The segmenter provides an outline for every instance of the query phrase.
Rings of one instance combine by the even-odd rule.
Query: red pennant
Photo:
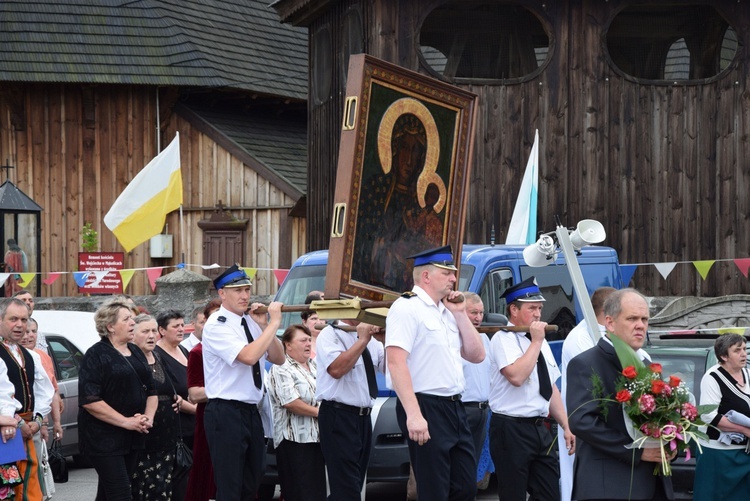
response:
[[[45,284],[49,285],[53,284],[61,275],[61,273],[57,272],[52,272],[54,273],[49,273],[48,278],[47,278],[41,281]]]
[[[734,262],[736,265],[746,278],[748,278],[748,272],[750,268],[750,258],[743,258],[741,259],[735,259]]]
[[[163,269],[162,267],[158,267],[154,268],[147,268],[146,270],[149,281],[152,291],[154,291],[156,287],[156,279],[160,277],[162,273]]]
[[[282,285],[290,270],[286,269],[274,269],[273,272],[280,286]]]

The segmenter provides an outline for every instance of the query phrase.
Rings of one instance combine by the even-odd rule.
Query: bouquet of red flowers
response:
[[[690,458],[689,441],[695,440],[700,451],[700,443],[698,439],[708,440],[708,436],[697,427],[707,425],[701,420],[700,415],[716,409],[715,405],[696,406],[693,397],[683,381],[672,374],[666,381],[662,379],[662,366],[657,363],[646,365],[628,345],[616,336],[610,336],[623,368],[622,375],[616,380],[614,400],[621,403],[633,442],[632,446],[638,448],[661,447],[661,472],[665,475],[671,475],[670,460],[664,449],[686,453],[686,460]],[[654,474],[659,472],[658,465]],[[605,400],[611,401],[611,397]]]

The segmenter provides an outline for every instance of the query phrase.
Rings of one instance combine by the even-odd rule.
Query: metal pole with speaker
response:
[[[551,234],[543,234],[536,243],[525,248],[523,254],[525,262],[532,267],[542,267],[552,263],[556,254],[562,252],[565,258],[572,283],[587,324],[588,331],[595,345],[598,341],[600,336],[598,328],[598,324],[576,255],[582,247],[602,242],[606,237],[606,232],[602,224],[595,220],[587,219],[580,222],[572,233],[557,219],[557,227],[555,232],[557,247]]]

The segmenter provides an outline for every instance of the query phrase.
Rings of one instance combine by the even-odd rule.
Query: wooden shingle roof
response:
[[[307,143],[306,116],[303,111],[296,117],[285,114],[258,111],[249,114],[241,110],[212,108],[181,104],[176,107],[176,112],[188,120],[247,165],[253,168],[296,201],[307,191]]]
[[[307,30],[281,24],[277,14],[263,1],[251,0],[1,0],[0,5],[0,81],[127,84],[178,86],[224,87],[305,100],[307,96]]]

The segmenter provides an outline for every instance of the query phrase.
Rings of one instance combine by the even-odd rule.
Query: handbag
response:
[[[175,461],[172,474],[174,480],[179,479],[188,473],[192,467],[193,459],[191,451],[181,438],[179,438],[175,450]]]
[[[193,455],[191,449],[186,445],[182,439],[181,421],[179,415],[177,420],[179,433],[175,450],[175,460],[172,473],[173,483],[185,475],[188,474],[192,466],[193,460]],[[164,374],[172,387],[174,395],[178,395],[175,388],[168,370],[164,366]],[[154,352],[155,357],[159,356]]]
[[[48,450],[49,456],[49,463],[55,483],[64,483],[68,482],[68,471],[66,459],[61,450],[61,440],[54,440],[51,446]]]
[[[44,499],[50,499],[55,492],[55,483],[49,460],[49,455],[46,442],[43,438],[41,441],[41,449],[42,455],[40,468],[41,468],[43,475],[43,483]]]

